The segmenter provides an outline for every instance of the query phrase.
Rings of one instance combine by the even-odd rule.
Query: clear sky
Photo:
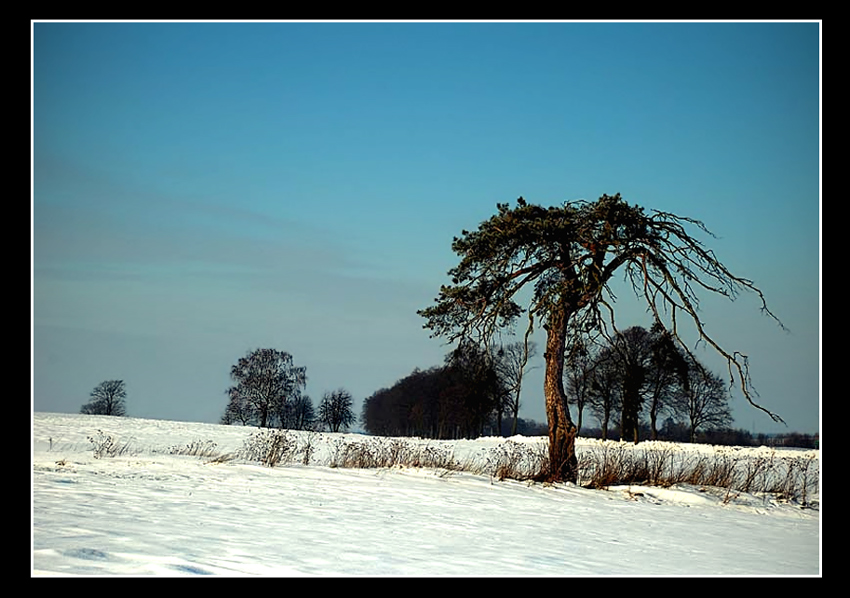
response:
[[[719,238],[706,240],[725,264],[760,287],[788,333],[760,313],[757,297],[705,301],[703,318],[710,332],[728,348],[748,354],[759,400],[787,420],[787,429],[733,397],[736,426],[753,431],[818,431],[820,416],[820,200],[821,26],[818,22],[700,23],[32,23],[32,363],[34,411],[76,412],[103,379],[125,380],[129,416],[217,423],[225,408],[230,366],[260,346],[286,350],[308,371],[307,391],[316,405],[324,392],[344,387],[355,396],[358,415],[363,399],[414,370],[440,364],[448,348],[430,337],[416,311],[431,304],[455,259],[451,238],[494,214],[496,202],[527,201],[547,205],[620,192],[628,202],[702,220]],[[520,416],[545,422],[540,366],[529,379]],[[645,316],[636,300],[620,295],[618,325],[644,324]],[[705,353],[705,362],[723,374],[723,364]]]

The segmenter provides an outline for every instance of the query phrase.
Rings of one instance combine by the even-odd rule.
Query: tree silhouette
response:
[[[658,418],[662,412],[671,410],[675,407],[674,402],[676,390],[685,386],[688,374],[688,360],[668,332],[656,324],[650,331],[650,351],[649,370],[646,380],[647,385],[646,394],[649,405],[650,440],[658,439]],[[696,358],[691,356],[692,361],[696,362]]]
[[[298,430],[307,430],[311,428],[316,421],[316,417],[313,405],[309,396],[305,395],[301,395],[285,403],[283,411],[280,415],[280,424],[282,428]]]
[[[591,368],[587,402],[588,405],[599,421],[601,426],[601,438],[607,441],[609,426],[612,416],[621,408],[621,376],[612,350],[608,346],[593,357]]]
[[[592,407],[593,405],[596,376],[596,369],[599,364],[599,353],[593,353],[591,348],[583,343],[574,343],[568,350],[565,358],[564,381],[569,404],[575,405],[577,410],[576,434],[581,432],[585,408]],[[604,427],[607,428],[607,421]]]
[[[441,399],[445,409],[453,412],[454,430],[449,434],[453,437],[461,437],[474,438],[482,435],[487,424],[492,423],[492,417],[498,413],[506,393],[502,380],[499,376],[491,353],[483,347],[470,342],[460,342],[456,349],[446,356],[444,372],[448,386],[442,390]]]
[[[318,414],[319,421],[323,423],[332,432],[338,432],[342,429],[345,429],[355,421],[352,396],[349,392],[343,389],[339,389],[335,391],[325,393],[322,400],[319,405]]]
[[[618,332],[593,355],[582,343],[576,343],[573,350],[568,352],[565,375],[570,402],[578,406],[580,415],[583,403],[589,405],[603,420],[603,435],[607,436],[607,419],[615,405],[620,411],[620,439],[638,441],[642,413],[647,411],[650,427],[650,439],[658,439],[657,420],[661,412],[672,408],[672,401],[686,380],[688,366],[684,355],[666,330],[657,324],[649,330],[636,326]]]
[[[126,416],[126,388],[123,380],[108,380],[101,383],[90,392],[90,401],[82,406],[80,413],[84,414],[93,415]]]
[[[618,194],[590,202],[584,200],[546,208],[518,199],[516,208],[497,203],[497,213],[472,232],[464,230],[451,244],[461,262],[449,271],[452,284],[442,286],[434,305],[419,311],[434,336],[446,336],[451,340],[474,338],[487,347],[498,329],[511,326],[524,310],[517,301],[520,290],[531,289],[527,310],[530,328],[541,320],[546,331],[544,393],[549,433],[549,481],[575,481],[577,477],[575,446],[576,427],[571,418],[563,385],[565,351],[568,344],[587,334],[605,332],[614,325],[613,297],[609,284],[614,273],[622,271],[635,294],[646,302],[653,316],[689,353],[677,330],[677,317],[684,314],[692,320],[700,339],[726,358],[730,373],[738,378],[746,400],[780,422],[781,418],[752,401],[746,356],[723,349],[706,331],[698,314],[700,291],[734,297],[741,291],[754,291],[761,299],[763,311],[773,317],[760,290],[750,281],[732,274],[704,245],[685,230],[688,225],[710,234],[701,222],[657,210],[648,216],[641,207],[629,205]]]
[[[536,354],[536,345],[526,337],[523,342],[517,342],[501,346],[495,352],[495,368],[505,392],[505,399],[500,406],[498,424],[498,428],[501,432],[501,419],[503,411],[507,411],[511,416],[512,420],[510,436],[517,434],[519,412],[523,378],[529,359]]]
[[[481,347],[462,343],[445,357],[444,365],[423,370],[417,369],[388,388],[382,388],[364,400],[361,415],[361,423],[370,434],[386,436],[416,436],[443,439],[479,436],[487,426],[495,427],[494,418],[507,391],[502,377],[496,368],[496,362]]]
[[[256,425],[260,427],[270,427],[276,422],[280,423],[281,414],[285,413],[287,403],[299,398],[306,383],[306,368],[294,366],[292,357],[289,353],[272,349],[258,349],[239,359],[231,369],[231,378],[237,383],[225,392],[230,399],[221,422],[227,424],[237,422],[247,425]]]
[[[694,443],[697,430],[727,427],[733,422],[728,402],[729,395],[727,386],[719,376],[707,370],[704,366],[694,359],[688,359],[687,383],[682,386],[675,403],[678,413],[686,417],[689,425],[689,441]]]

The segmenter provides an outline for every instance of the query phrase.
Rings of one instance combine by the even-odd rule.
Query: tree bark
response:
[[[569,314],[565,309],[551,315],[546,327],[547,333],[546,352],[544,356],[546,365],[544,381],[544,394],[547,414],[549,441],[549,464],[548,481],[569,482],[576,483],[578,470],[577,459],[575,452],[575,438],[578,430],[571,419],[563,383],[564,354],[567,332],[566,325]]]

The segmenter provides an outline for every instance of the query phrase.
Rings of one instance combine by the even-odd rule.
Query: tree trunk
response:
[[[657,424],[657,399],[653,398],[650,410],[650,424],[651,434],[650,439],[654,441],[658,439]]]
[[[571,419],[563,383],[564,354],[567,331],[568,314],[564,311],[552,314],[546,327],[547,337],[545,360],[544,394],[548,424],[549,444],[549,464],[548,481],[576,482],[578,470],[575,448],[576,427]]]
[[[578,434],[580,431],[582,427],[582,422],[583,408],[579,405],[577,405],[577,414],[576,433]]]
[[[609,423],[610,415],[610,408],[606,405],[603,409],[603,416],[602,420],[601,429],[602,440],[607,440],[608,427]]]
[[[510,436],[513,436],[517,434],[518,424],[518,414],[520,402],[521,387],[521,383],[517,387],[516,395],[513,400],[511,407],[511,412],[513,420],[511,427],[511,431]]]
[[[623,384],[623,402],[621,416],[621,440],[626,440],[633,441],[636,445],[639,441],[639,414],[641,405],[640,390],[643,380],[641,372],[638,368],[627,368]]]

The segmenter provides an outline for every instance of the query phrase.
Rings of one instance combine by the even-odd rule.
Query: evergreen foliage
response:
[[[546,331],[544,391],[549,432],[550,481],[576,481],[577,469],[574,442],[577,430],[569,412],[563,381],[565,355],[569,346],[582,342],[586,336],[610,333],[614,321],[613,296],[609,284],[615,272],[624,274],[636,296],[644,300],[655,321],[689,354],[677,331],[677,318],[683,314],[693,322],[700,339],[727,359],[730,374],[738,376],[745,399],[780,422],[780,417],[752,401],[746,356],[725,350],[707,333],[698,314],[700,291],[734,298],[740,291],[752,291],[761,298],[761,309],[773,318],[759,289],[750,281],[732,274],[718,259],[685,229],[688,225],[710,235],[702,222],[657,210],[648,216],[642,207],[629,205],[617,194],[589,202],[584,200],[546,208],[518,199],[516,207],[497,203],[497,213],[473,231],[464,230],[451,246],[461,260],[448,272],[452,284],[442,286],[433,305],[419,311],[434,336],[443,336],[453,341],[471,339],[483,346],[489,346],[498,330],[512,327],[521,314],[527,313],[529,331],[540,321]],[[521,290],[529,289],[531,298],[520,304]]]

